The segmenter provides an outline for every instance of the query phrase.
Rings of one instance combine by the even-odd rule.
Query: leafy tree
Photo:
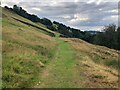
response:
[[[73,29],[72,27],[71,31],[72,29],[72,36],[76,38],[81,38],[82,40],[83,36],[83,35],[81,31],[77,29]]]
[[[52,25],[52,23],[49,19],[45,18],[43,18],[42,20],[41,18],[41,23],[45,25],[50,26]]]
[[[19,8],[17,5],[14,5],[13,8],[13,9],[17,14],[20,10],[20,6]]]
[[[9,7],[5,6],[6,9],[9,9]]]
[[[88,42],[92,43],[93,41],[93,39],[94,35],[93,35],[89,32],[85,31],[84,34],[83,39]]]
[[[94,43],[99,45],[108,46],[106,47],[117,49],[118,47],[118,36],[116,28],[116,25],[112,24],[109,25],[104,27],[106,28],[103,29],[104,32],[102,33],[100,33],[95,36]]]

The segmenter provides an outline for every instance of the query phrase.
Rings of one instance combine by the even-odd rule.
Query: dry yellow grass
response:
[[[109,60],[114,61],[114,59],[118,59],[118,53],[120,53],[120,52],[115,50],[111,49],[101,46],[93,45],[86,42],[82,40],[73,38],[60,38],[66,42],[70,43],[73,48],[77,51],[76,56],[82,65],[82,69],[83,67],[85,71],[84,72],[84,77],[85,77],[87,82],[86,82],[88,89],[89,87],[96,88],[118,88],[118,78],[119,74],[118,73],[118,69],[111,67],[108,66],[103,63],[99,63],[96,59],[97,59],[100,61],[101,61],[105,60],[104,61],[108,62]],[[97,58],[96,57],[97,55]],[[96,63],[95,61],[96,60]]]
[[[57,57],[54,58],[55,60],[52,61],[54,55],[56,55],[55,53],[55,51],[59,41],[59,39],[57,39],[53,38],[43,33],[45,33],[40,30],[31,26],[26,25],[27,24],[22,23],[12,18],[13,17],[25,21],[31,24],[38,26],[38,24],[36,24],[22,17],[21,17],[14,13],[7,11],[7,10],[3,10],[3,31],[2,34],[3,34],[3,39],[2,38],[3,50],[2,50],[2,53],[3,53],[3,64],[5,65],[3,66],[3,87],[34,87],[35,84],[33,83],[40,82],[41,83],[39,80],[41,78],[41,72],[43,68],[46,67],[46,65],[48,61],[52,61],[52,63],[48,66],[48,70],[44,71],[43,78],[45,78],[48,77],[50,75],[48,71],[49,69],[54,71],[54,75],[51,73],[52,78],[48,78],[47,83],[55,81],[55,82],[58,81],[57,79],[55,80],[54,75],[58,76],[59,77],[62,79],[61,81],[64,82],[64,83],[62,83],[61,82],[59,84],[55,83],[53,85],[56,84],[56,87],[59,85],[61,86],[64,86],[64,83],[68,83],[68,80],[70,84],[70,87],[72,87],[72,85],[74,85],[74,87],[79,87],[81,82],[83,82],[81,85],[86,85],[86,87],[101,88],[101,87],[104,87],[104,88],[113,88],[113,87],[118,87],[118,68],[116,68],[117,67],[117,65],[115,65],[118,60],[117,59],[120,53],[120,52],[112,49],[110,49],[102,46],[93,45],[79,39],[75,39],[75,38],[60,38],[69,44],[67,44],[62,41],[60,41],[61,43],[60,43],[61,46],[59,48],[60,48],[58,52],[60,55],[57,54]],[[115,66],[115,67],[112,67],[112,65],[111,66],[107,65],[107,63],[112,64],[110,62],[112,61],[114,63],[115,60],[115,64],[113,66]],[[45,26],[41,24],[39,24],[40,26],[39,27],[41,27],[47,30]],[[69,44],[73,47],[73,49],[70,48]],[[73,66],[72,67],[70,65],[72,64]],[[74,53],[76,57],[74,57]],[[58,74],[56,75],[56,71]],[[66,88],[68,85],[65,86]],[[55,41],[58,40],[58,42]],[[67,82],[65,82],[65,79]],[[50,85],[53,83],[50,83]],[[62,73],[59,72],[61,71]],[[61,51],[60,53],[59,51]],[[64,55],[64,53],[66,54]],[[69,55],[71,56],[69,57]],[[56,59],[58,59],[57,61]],[[63,76],[63,74],[65,75]],[[73,76],[71,74],[73,74]],[[71,76],[73,77],[71,78]],[[69,79],[67,79],[69,77]],[[71,81],[69,81],[70,79]],[[71,70],[71,71],[68,71]]]
[[[88,84],[87,82],[88,86],[89,87],[93,87],[98,88],[99,87],[106,88],[110,87],[108,88],[118,88],[118,71],[116,70],[114,70],[105,66],[94,63],[92,60],[91,61],[89,57],[86,57],[86,60],[82,61],[82,62],[86,69],[85,73],[84,73],[87,78],[85,79],[88,79]]]
[[[3,87],[15,88],[16,87],[32,87],[38,80],[38,78],[42,69],[43,68],[44,68],[46,63],[51,60],[54,55],[57,43],[56,43],[54,38],[45,34],[44,33],[44,32],[39,29],[20,22],[12,18],[12,17],[19,18],[19,19],[35,25],[38,26],[38,25],[24,18],[23,18],[12,12],[6,11],[8,10],[3,9],[2,15],[3,13],[3,18],[2,22],[3,24],[2,29],[3,27],[2,32],[3,37],[2,40],[2,44],[3,64]],[[39,27],[43,28],[47,30],[45,27],[39,26]]]

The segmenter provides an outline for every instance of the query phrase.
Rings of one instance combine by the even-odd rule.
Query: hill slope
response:
[[[13,13],[8,11],[5,9],[4,8],[2,13],[3,15],[3,21],[2,19],[3,26],[2,24],[3,32],[3,42],[2,40],[3,46],[3,83],[3,87],[27,87],[33,85],[33,84],[37,79],[38,72],[40,72],[45,63],[53,58],[56,46],[56,42],[55,42],[54,38],[50,37],[48,32],[47,32],[47,29],[32,22]],[[29,25],[26,24],[18,21],[13,18],[16,18],[20,20],[28,23],[31,24],[31,25]],[[46,31],[33,27],[32,25],[41,27],[39,28],[44,28]]]
[[[87,87],[105,87],[107,88],[118,87],[118,55],[119,51],[114,50],[104,47],[93,45],[85,42],[79,39],[69,38],[59,38],[59,34],[51,31],[41,24],[37,24],[30,21],[12,12],[5,9],[4,8],[2,13],[3,17],[2,25],[3,29],[3,37],[2,41],[3,47],[2,54],[3,52],[3,88],[9,87],[35,87],[39,88],[44,87],[42,88],[48,87],[69,88],[76,87],[80,88]]]

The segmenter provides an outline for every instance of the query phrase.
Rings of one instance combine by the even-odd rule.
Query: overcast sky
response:
[[[120,0],[30,0],[26,2],[26,0],[3,0],[2,2],[2,6],[4,6],[6,5],[11,7],[12,5],[17,4],[17,5],[22,7],[28,12],[32,14],[36,14],[37,15],[41,18],[45,17],[48,18],[53,21],[57,21],[62,23],[68,26],[80,29],[81,30],[100,30],[104,27],[103,26],[110,24],[114,24],[113,23],[117,25],[118,21],[118,1]],[[12,2],[9,2],[10,1]]]

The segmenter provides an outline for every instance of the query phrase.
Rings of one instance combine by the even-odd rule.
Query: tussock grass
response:
[[[3,9],[3,12],[2,12],[4,16],[2,21],[3,25],[3,30],[2,32],[3,36],[2,45],[3,43],[3,48],[2,52],[3,56],[3,73],[2,71],[3,76],[2,78],[3,84],[3,88],[18,88],[33,87],[34,85],[38,80],[40,73],[42,70],[46,65],[54,56],[54,54],[56,50],[56,46],[57,44],[53,38],[43,33],[40,32],[43,32],[39,29],[27,25],[17,21],[12,18],[13,17],[18,18],[31,24],[38,25],[34,23],[15,14],[15,13],[7,11],[8,10]],[[39,25],[38,26],[47,30],[46,28]]]
[[[94,45],[88,43],[82,40],[78,39],[64,39],[67,41],[72,44],[73,47],[78,51],[80,51],[84,53],[85,54],[89,55],[95,63],[108,66],[109,67],[114,69],[118,69],[118,62],[119,54],[120,52],[112,49],[110,49],[106,47]]]
[[[76,51],[76,57],[80,62],[77,64],[78,66],[81,65],[80,69],[82,67],[84,71],[83,70],[84,76],[85,78],[86,76],[86,80],[85,80],[87,85],[86,87],[96,88],[100,87],[99,88],[103,87],[101,88],[114,88],[112,87],[118,88],[118,68],[119,70],[118,60],[119,56],[118,55],[120,52],[115,50],[111,49],[101,46],[93,45],[88,43],[84,41],[79,39],[72,38],[68,39],[70,38],[65,39],[67,38],[63,38],[61,39],[65,41],[65,42],[70,43]]]

